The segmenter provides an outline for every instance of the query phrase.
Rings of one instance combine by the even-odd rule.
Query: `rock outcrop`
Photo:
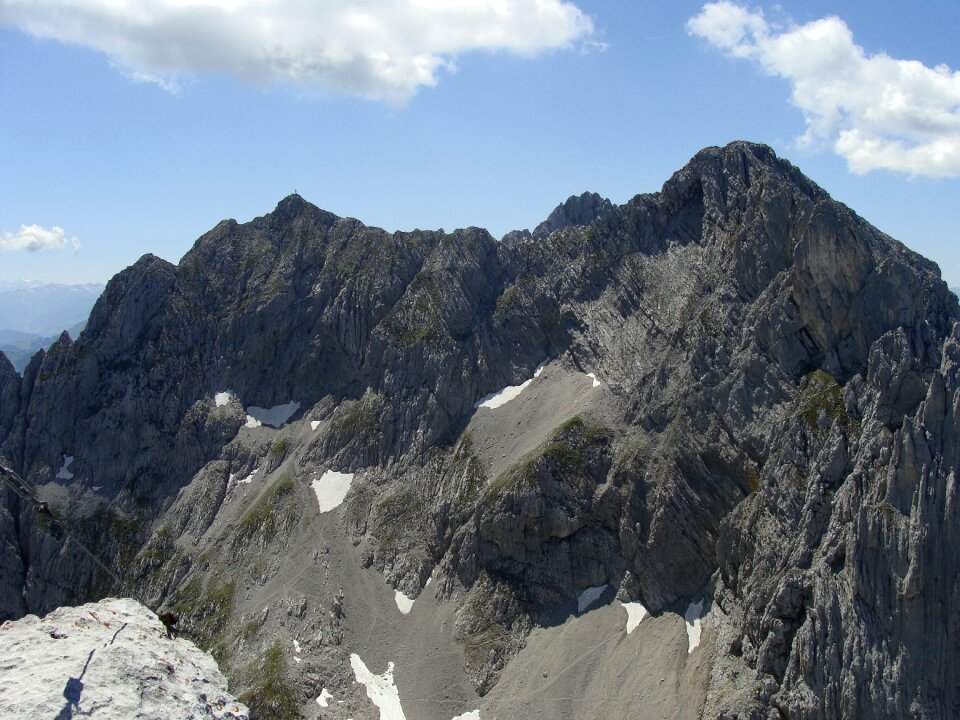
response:
[[[556,207],[544,221],[538,224],[532,233],[528,230],[511,231],[501,238],[501,242],[508,247],[515,247],[522,243],[545,238],[555,231],[572,226],[588,226],[600,219],[614,208],[611,201],[595,193],[586,192],[578,196],[572,196]]]
[[[156,615],[135,600],[110,598],[78,607],[62,607],[41,618],[32,615],[0,625],[0,716],[25,720],[82,717],[124,720],[159,720],[163,718],[192,718],[208,720],[248,720],[248,709],[227,692],[227,683],[212,657],[184,639],[172,639]]]
[[[351,653],[381,652],[412,657],[432,643],[461,662],[433,666],[431,682],[397,665],[396,682],[424,698],[450,687],[462,709],[497,707],[497,686],[529,687],[527,638],[580,620],[591,604],[633,603],[656,616],[656,638],[669,637],[671,616],[697,630],[697,642],[669,657],[686,696],[685,709],[649,711],[679,717],[952,717],[960,714],[958,633],[957,509],[960,307],[933,265],[867,223],[764,146],[737,143],[700,152],[658,192],[615,206],[592,193],[569,199],[535,230],[499,243],[481,229],[393,234],[324,212],[295,195],[251,223],[221,222],[175,266],[149,255],[111,281],[76,342],[65,336],[17,377],[0,366],[2,451],[31,484],[147,597],[178,609],[188,633],[214,652],[246,696],[292,713],[372,716],[367,699],[353,684]],[[0,615],[12,618],[103,593],[110,581],[76,550],[50,537],[33,514],[9,499],[0,515],[0,539],[6,547]],[[256,666],[283,667],[276,687],[262,688]],[[402,640],[409,610],[427,640]],[[445,720],[450,706],[423,702],[421,716]],[[619,712],[620,705],[583,705],[582,714]],[[434,627],[415,607],[436,602]],[[636,668],[637,693],[653,671]],[[316,699],[338,696],[336,714]],[[386,634],[371,644],[372,626]]]

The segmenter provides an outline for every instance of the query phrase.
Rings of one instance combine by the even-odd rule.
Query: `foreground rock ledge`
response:
[[[77,607],[60,607],[41,619],[34,615],[0,625],[0,718],[57,718],[90,717],[100,720],[178,718],[248,720],[248,709],[227,692],[227,682],[213,658],[185,639],[170,639],[156,614],[133,599],[107,599]]]

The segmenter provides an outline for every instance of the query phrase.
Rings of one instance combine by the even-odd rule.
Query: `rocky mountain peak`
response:
[[[686,717],[899,717],[921,706],[930,718],[956,715],[958,659],[949,642],[959,602],[949,566],[957,550],[956,469],[960,306],[933,265],[869,224],[764,146],[738,142],[700,152],[655,192],[616,206],[592,193],[569,199],[550,215],[551,230],[497,243],[483,229],[391,233],[322,211],[296,195],[249,223],[223,222],[201,238],[177,266],[148,256],[110,281],[83,335],[36,356],[21,379],[0,363],[0,450],[55,511],[75,518],[82,537],[153,601],[178,607],[190,636],[215,651],[240,687],[317,717],[334,694],[346,717],[370,717],[386,696],[416,717],[449,720],[451,710],[512,719],[554,709],[542,673],[569,672],[583,690],[581,716],[625,716],[640,695],[660,698],[658,707],[695,707]],[[9,618],[73,602],[108,583],[89,560],[46,533],[41,518],[10,496],[1,507],[0,613]],[[622,673],[622,650],[635,640],[658,660]],[[577,671],[583,642],[590,641],[602,672]],[[265,688],[256,667],[276,667],[276,683]],[[456,696],[447,705],[432,704],[439,688]]]
[[[537,239],[545,237],[554,231],[565,227],[579,225],[589,225],[611,210],[613,206],[609,200],[593,192],[585,192],[578,196],[572,196],[555,208],[546,219],[534,229],[532,236]]]
[[[501,242],[508,247],[515,247],[522,243],[545,238],[552,232],[569,226],[588,225],[601,218],[615,207],[609,200],[593,192],[585,192],[578,196],[571,196],[552,211],[545,220],[538,224],[532,233],[528,230],[517,230],[509,232],[501,238]]]

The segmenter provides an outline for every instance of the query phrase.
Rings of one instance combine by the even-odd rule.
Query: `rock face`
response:
[[[591,662],[550,665],[583,700],[557,716],[617,716],[643,695],[658,699],[638,716],[731,718],[952,717],[960,715],[958,532],[960,306],[931,263],[871,226],[764,146],[737,143],[700,152],[657,192],[616,206],[591,193],[568,199],[538,228],[497,242],[481,229],[390,234],[322,211],[295,195],[251,223],[221,222],[175,266],[149,255],[111,281],[76,342],[65,335],[18,376],[0,362],[0,439],[4,455],[97,552],[146,597],[176,608],[190,637],[213,651],[254,711],[281,717],[375,717],[376,711],[353,681],[351,654],[379,678],[393,661],[400,702],[418,717],[446,720],[456,711],[524,718],[523,704],[497,694],[541,684],[537,647],[557,658],[580,657],[568,638],[623,633],[631,637],[596,646]],[[0,617],[16,617],[107,592],[111,583],[81,553],[46,533],[41,518],[8,498],[0,514],[4,552]],[[639,603],[654,619],[633,633],[601,626],[618,603]],[[622,671],[622,648],[642,635],[666,665]],[[342,506],[317,505],[326,477],[350,487]],[[663,673],[675,673],[677,698],[664,694]]]
[[[537,225],[532,234],[528,230],[514,231],[506,234],[500,241],[508,247],[515,247],[521,243],[545,238],[555,231],[572,226],[587,226],[600,219],[613,209],[613,204],[607,199],[595,193],[586,192],[578,196],[572,196],[556,207],[544,221]]]
[[[211,656],[184,639],[168,639],[165,628],[155,614],[132,599],[107,599],[77,607],[62,607],[41,618],[32,615],[0,625],[0,716],[25,720],[80,717],[125,720],[159,720],[163,718],[179,718],[247,720],[248,710],[227,692],[226,681]]]

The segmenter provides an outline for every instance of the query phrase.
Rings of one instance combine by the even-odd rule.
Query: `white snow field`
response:
[[[312,480],[311,486],[316,495],[319,507],[321,513],[329,512],[339,506],[345,498],[349,490],[354,477],[354,473],[342,473],[331,470],[327,470],[321,478]]]
[[[157,615],[134,600],[109,598],[77,607],[60,607],[41,619],[33,615],[0,626],[0,717],[22,720],[91,717],[101,720],[154,720],[158,718],[205,718],[209,720],[247,720],[249,710],[227,693],[227,683],[212,657],[184,638],[170,639]]]
[[[316,699],[317,704],[321,707],[328,707],[329,701],[333,699],[333,695],[330,693],[326,687],[323,687],[320,694]]]
[[[508,386],[495,393],[488,394],[475,403],[475,408],[484,408],[495,409],[500,407],[519,396],[521,392],[531,384],[535,378],[539,377],[545,367],[549,361],[549,357],[536,368],[533,378],[529,379],[517,386]]]
[[[410,598],[400,591],[396,589],[395,594],[395,602],[400,612],[405,615],[411,611],[416,598]]]
[[[607,588],[609,584],[605,584],[600,586],[589,587],[582,592],[578,598],[578,613],[582,613],[592,605],[603,593]]]
[[[297,411],[300,407],[300,403],[292,401],[288,403],[274,406],[270,408],[263,408],[256,406],[250,406],[246,408],[247,418],[245,427],[250,428],[255,428],[264,425],[276,428],[282,427]]]
[[[73,479],[74,475],[68,468],[74,460],[74,456],[64,454],[62,467],[61,467],[56,475],[56,479],[69,480]]]
[[[601,383],[596,377],[595,373],[586,373],[587,377],[591,378],[592,382],[592,387],[600,387]]]
[[[382,675],[374,675],[367,667],[360,657],[355,653],[350,655],[350,662],[357,682],[365,686],[367,695],[380,711],[380,720],[406,720],[401,706],[399,693],[394,681],[394,662],[388,663],[386,672]]]
[[[704,601],[701,599],[695,603],[691,603],[685,611],[684,617],[688,639],[688,654],[690,654],[699,646],[702,629],[702,622]]]
[[[320,424],[321,424],[320,421],[314,420],[315,421],[310,421],[310,426],[312,431],[315,431]]]
[[[379,710],[380,720],[406,720],[401,704],[399,693],[394,680],[394,662],[388,663],[386,672],[382,675],[374,675],[367,667],[360,657],[355,653],[350,655],[350,661],[356,681],[364,685],[368,697]],[[480,711],[478,709],[455,716],[452,720],[480,720]],[[332,697],[324,688],[317,700],[321,707],[326,707],[328,702]]]
[[[234,397],[232,393],[228,391],[223,391],[215,394],[214,399],[216,407],[221,407],[227,405]]]
[[[259,470],[259,468],[255,468],[247,476],[240,480],[236,480],[236,474],[232,473],[229,475],[228,482],[228,490],[232,489],[235,486],[252,483],[254,477]]]
[[[645,607],[640,602],[634,601],[633,602],[621,603],[627,614],[626,629],[626,633],[629,634],[635,630],[639,625],[649,614]]]

